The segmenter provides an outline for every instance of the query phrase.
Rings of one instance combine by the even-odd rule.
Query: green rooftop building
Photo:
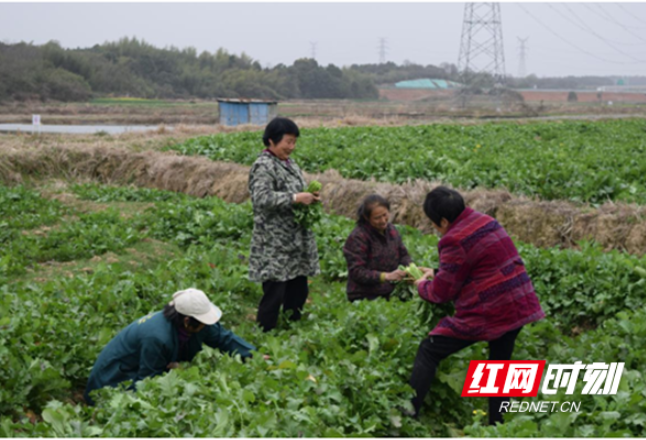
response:
[[[396,88],[421,89],[428,89],[445,90],[458,88],[462,85],[455,82],[442,79],[431,79],[423,78],[425,79],[420,79],[404,81],[397,82],[395,85]]]

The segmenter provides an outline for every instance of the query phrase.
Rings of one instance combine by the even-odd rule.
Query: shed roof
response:
[[[276,104],[279,102],[275,100],[250,99],[248,98],[216,98],[217,102],[236,103],[246,103],[263,104],[261,103],[270,104]]]

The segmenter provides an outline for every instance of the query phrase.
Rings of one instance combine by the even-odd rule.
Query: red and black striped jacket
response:
[[[429,333],[468,340],[493,340],[512,330],[545,317],[523,262],[514,244],[502,226],[493,218],[467,207],[451,225],[438,244],[440,268],[434,279],[419,284],[418,293],[422,299],[435,303],[454,302],[455,316],[445,318]]]

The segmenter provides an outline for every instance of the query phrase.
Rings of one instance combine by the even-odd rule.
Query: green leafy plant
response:
[[[580,250],[543,249],[516,243],[549,318],[524,327],[517,340],[513,359],[545,359],[549,363],[625,362],[625,372],[617,396],[575,396],[583,402],[579,414],[506,414],[506,424],[490,428],[482,423],[485,400],[460,397],[469,360],[487,359],[487,343],[478,343],[442,361],[419,421],[405,417],[395,408],[408,406],[413,392],[407,384],[418,345],[440,318],[451,314],[450,305],[429,304],[416,296],[410,301],[363,301],[348,303],[345,294],[346,268],[341,249],[354,224],[350,219],[324,214],[315,228],[323,275],[314,279],[303,319],[265,334],[258,330],[253,317],[262,292],[260,286],[247,280],[249,244],[253,225],[250,204],[227,204],[218,199],[173,198],[162,194],[142,216],[125,220],[112,211],[76,217],[62,234],[81,259],[114,245],[128,245],[127,235],[151,237],[181,245],[177,253],[153,267],[137,271],[126,270],[118,264],[102,264],[90,273],[61,274],[39,282],[17,280],[14,274],[4,275],[11,283],[0,284],[0,435],[32,437],[99,437],[259,436],[286,437],[361,436],[572,436],[645,435],[646,352],[640,347],[646,335],[645,280],[642,272],[646,259],[617,252],[604,253],[599,246],[582,242]],[[255,356],[246,363],[207,348],[188,366],[142,382],[136,392],[119,389],[103,389],[94,408],[85,407],[78,399],[99,352],[118,331],[140,316],[160,309],[174,291],[189,286],[201,287],[224,312],[222,323],[260,348],[271,359]],[[397,227],[415,263],[427,267],[437,266],[437,238],[408,227]],[[103,187],[96,194],[116,202],[146,197],[144,192]],[[47,252],[61,256],[69,249],[52,243]],[[572,400],[572,396],[555,395],[549,400]]]
[[[600,204],[609,200],[646,203],[646,162],[640,159],[646,152],[645,123],[643,119],[598,121],[551,121],[522,124],[503,122],[474,125],[446,124],[394,127],[357,127],[304,129],[294,156],[299,165],[308,172],[320,172],[335,168],[344,178],[402,183],[415,179],[438,181],[463,189],[482,188],[505,188],[516,194],[536,195],[547,200],[569,199],[573,201]],[[228,161],[251,165],[257,157],[258,134],[254,132],[240,132],[195,138],[169,148],[186,155],[205,155],[214,160]]]
[[[293,207],[294,217],[295,221],[305,229],[310,229],[322,219],[323,209],[320,202],[316,202],[310,205],[298,204]],[[320,182],[315,180],[310,183],[304,192],[313,193],[317,193],[321,190],[322,186]]]
[[[399,266],[398,269],[403,271],[407,273],[412,280],[417,280],[421,279],[424,275],[424,273],[420,268],[419,269],[415,263],[411,263],[407,266]]]

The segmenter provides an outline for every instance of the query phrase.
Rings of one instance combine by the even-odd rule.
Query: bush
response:
[[[61,101],[85,101],[89,99],[91,95],[91,89],[88,83],[80,76],[63,69],[58,68],[44,71],[42,75],[42,84],[41,95],[43,99],[53,99]]]
[[[576,93],[577,92],[571,91],[568,93],[567,100],[569,102],[576,102],[578,101],[578,97]]]

